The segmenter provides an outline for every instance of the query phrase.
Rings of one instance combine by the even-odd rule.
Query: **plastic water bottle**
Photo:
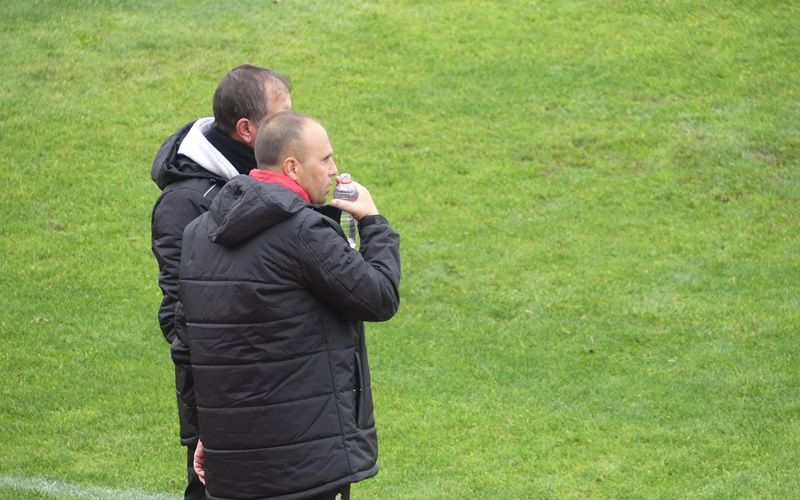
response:
[[[337,184],[334,191],[333,198],[351,201],[355,201],[358,197],[358,191],[355,185],[352,184],[352,180],[349,173],[343,173],[337,179]],[[352,214],[343,210],[341,216],[341,223],[342,229],[347,238],[349,243],[352,248],[356,248],[357,228],[357,224]]]

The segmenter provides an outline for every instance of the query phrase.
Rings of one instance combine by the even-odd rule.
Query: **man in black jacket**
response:
[[[180,292],[196,386],[201,441],[196,452],[195,465],[211,499],[247,498],[316,499],[348,498],[350,484],[377,474],[377,442],[363,321],[387,321],[398,309],[400,270],[399,237],[379,213],[369,192],[361,185],[357,201],[334,200],[335,207],[323,205],[337,171],[327,133],[315,119],[287,111],[268,120],[259,132],[255,148],[259,169],[232,179],[219,193],[208,212],[191,222],[185,230],[180,271]],[[350,247],[338,223],[339,208],[349,211],[357,219],[361,242],[360,251]]]
[[[178,272],[183,231],[189,222],[208,210],[213,199],[223,185],[234,176],[247,173],[257,166],[253,149],[257,132],[264,120],[279,112],[291,109],[291,83],[286,77],[269,69],[243,64],[227,73],[216,90],[213,100],[214,116],[191,122],[166,140],[156,155],[151,174],[153,180],[163,192],[156,202],[152,214],[152,249],[160,268],[159,283],[163,296],[158,316],[165,339],[171,344],[175,369],[181,443],[187,447],[187,467],[188,483],[184,494],[186,499],[205,499],[205,490],[193,471],[192,459],[198,438],[193,382],[187,347],[177,334],[176,312],[180,314],[178,296]]]

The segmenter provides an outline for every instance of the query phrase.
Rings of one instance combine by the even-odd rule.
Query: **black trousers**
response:
[[[184,500],[206,500],[205,488],[194,471],[193,461],[198,439],[198,426],[193,378],[190,365],[175,364],[176,390],[180,428],[181,443],[187,447],[187,485],[184,492]]]
[[[192,445],[187,445],[187,485],[184,492],[184,499],[189,500],[205,500],[206,496],[205,491],[205,486],[200,481],[194,470],[193,463],[194,455],[196,448],[196,444]]]

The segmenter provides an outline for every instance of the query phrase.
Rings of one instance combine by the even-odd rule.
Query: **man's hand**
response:
[[[370,215],[378,215],[379,213],[377,208],[368,190],[362,185],[354,181],[352,183],[358,190],[358,198],[354,202],[338,199],[333,199],[330,205],[346,211],[352,214],[356,220],[360,220],[364,217]]]
[[[202,484],[205,485],[204,455],[204,448],[202,442],[198,440],[198,442],[194,456],[193,465],[194,470]]]

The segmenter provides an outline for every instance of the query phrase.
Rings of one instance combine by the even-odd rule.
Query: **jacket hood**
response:
[[[215,198],[209,210],[209,238],[215,243],[227,246],[236,246],[254,235],[287,219],[311,205],[286,188],[277,184],[260,182],[246,175],[238,175],[225,185]]]
[[[228,160],[217,151],[203,135],[203,131],[213,124],[213,117],[207,117],[186,124],[177,132],[165,140],[155,156],[151,172],[151,178],[162,190],[171,183],[188,178],[206,178],[222,181],[226,181],[238,173]]]

